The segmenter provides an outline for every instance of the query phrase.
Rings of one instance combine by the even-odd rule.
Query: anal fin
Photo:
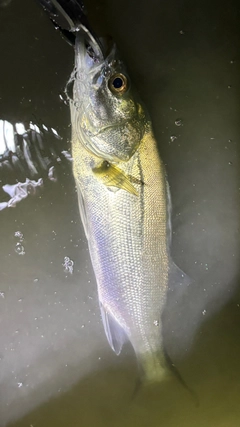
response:
[[[100,307],[102,318],[104,329],[110,346],[114,352],[118,355],[120,354],[123,345],[126,340],[126,335],[123,329],[119,324],[117,320],[112,316],[100,301]]]

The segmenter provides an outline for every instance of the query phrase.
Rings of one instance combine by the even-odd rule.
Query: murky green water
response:
[[[240,423],[240,367],[239,215],[239,134],[240,8],[236,0],[225,3],[201,1],[115,1],[87,2],[89,13],[96,28],[113,35],[117,41],[132,75],[151,114],[162,158],[166,164],[173,200],[173,259],[194,281],[188,289],[174,289],[170,291],[164,317],[164,333],[167,350],[187,383],[198,395],[198,406],[192,397],[176,380],[159,386],[143,390],[132,400],[137,373],[133,351],[127,345],[118,358],[111,351],[104,335],[98,307],[95,282],[79,217],[74,185],[70,169],[65,171],[57,184],[49,182],[38,196],[29,198],[15,208],[0,212],[0,263],[0,425],[19,427],[77,426],[86,427],[130,426],[173,427],[238,427]],[[45,123],[55,127],[64,138],[64,145],[70,136],[68,108],[60,101],[59,96],[72,69],[73,52],[53,28],[35,1],[13,2],[8,7],[0,8],[0,117],[14,122],[32,119],[34,115]],[[22,231],[25,255],[16,254],[16,231]],[[74,261],[74,273],[66,276],[62,264],[66,255]]]

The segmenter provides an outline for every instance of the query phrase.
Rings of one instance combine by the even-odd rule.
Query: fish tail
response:
[[[168,366],[167,367],[167,362],[165,356],[163,352],[159,351],[153,354],[149,354],[146,358],[146,354],[140,355],[137,356],[139,373],[132,396],[132,399],[135,399],[142,389],[149,386],[159,384],[169,380],[172,378],[172,374]]]
[[[134,398],[138,395],[140,390],[144,387],[156,384],[161,384],[166,381],[170,381],[176,378],[180,384],[184,387],[191,396],[195,403],[197,407],[199,403],[197,395],[187,384],[174,364],[166,351],[159,351],[149,357],[150,358],[142,357],[144,358],[138,357],[139,372],[139,376],[136,382],[135,388],[132,397]]]
[[[138,360],[139,372],[140,380],[143,385],[149,385],[153,383],[159,383],[165,380],[170,379],[172,375],[171,370],[168,365],[168,360],[165,356],[165,352],[161,351],[156,352],[148,355],[138,356]]]

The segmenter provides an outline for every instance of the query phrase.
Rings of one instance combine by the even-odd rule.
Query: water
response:
[[[40,192],[24,200],[14,208],[1,210],[0,245],[1,272],[0,280],[0,425],[53,427],[71,425],[89,426],[186,427],[238,426],[240,421],[239,397],[240,387],[239,358],[240,354],[239,323],[240,318],[239,261],[239,7],[233,1],[222,6],[220,2],[154,1],[121,1],[121,10],[117,1],[101,0],[87,5],[95,27],[113,35],[122,51],[132,76],[151,114],[162,157],[167,168],[173,202],[173,255],[175,262],[194,280],[186,292],[182,287],[170,289],[164,320],[164,336],[167,350],[187,384],[198,396],[198,407],[188,392],[176,381],[143,390],[132,400],[137,373],[135,358],[130,346],[125,347],[121,356],[117,357],[110,350],[103,331],[98,307],[95,282],[79,217],[75,188],[70,169],[64,170],[57,183],[49,181]],[[35,2],[25,0],[24,9],[14,0],[8,6],[0,9],[1,59],[0,118],[21,122],[31,119],[33,114],[64,137],[66,144],[70,134],[68,108],[59,97],[72,69],[73,53],[50,24]],[[63,264],[66,257],[74,263],[73,273],[66,274]],[[25,255],[21,257],[14,249],[17,242],[24,247]],[[182,125],[176,126],[175,121],[180,118]],[[24,239],[14,235],[19,230]],[[178,137],[169,144],[173,135]]]

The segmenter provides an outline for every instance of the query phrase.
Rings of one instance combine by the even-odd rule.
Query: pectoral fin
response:
[[[126,336],[123,329],[122,328],[117,321],[107,310],[101,302],[100,301],[100,306],[103,324],[104,328],[109,344],[114,352],[118,355],[119,355],[122,349],[123,344],[126,340]]]
[[[108,187],[117,187],[137,196],[138,194],[137,190],[135,188],[132,184],[131,182],[131,178],[128,176],[120,169],[114,165],[111,164],[106,161],[105,161],[98,167],[96,167],[92,169],[93,172],[98,179],[101,180],[104,185]]]

